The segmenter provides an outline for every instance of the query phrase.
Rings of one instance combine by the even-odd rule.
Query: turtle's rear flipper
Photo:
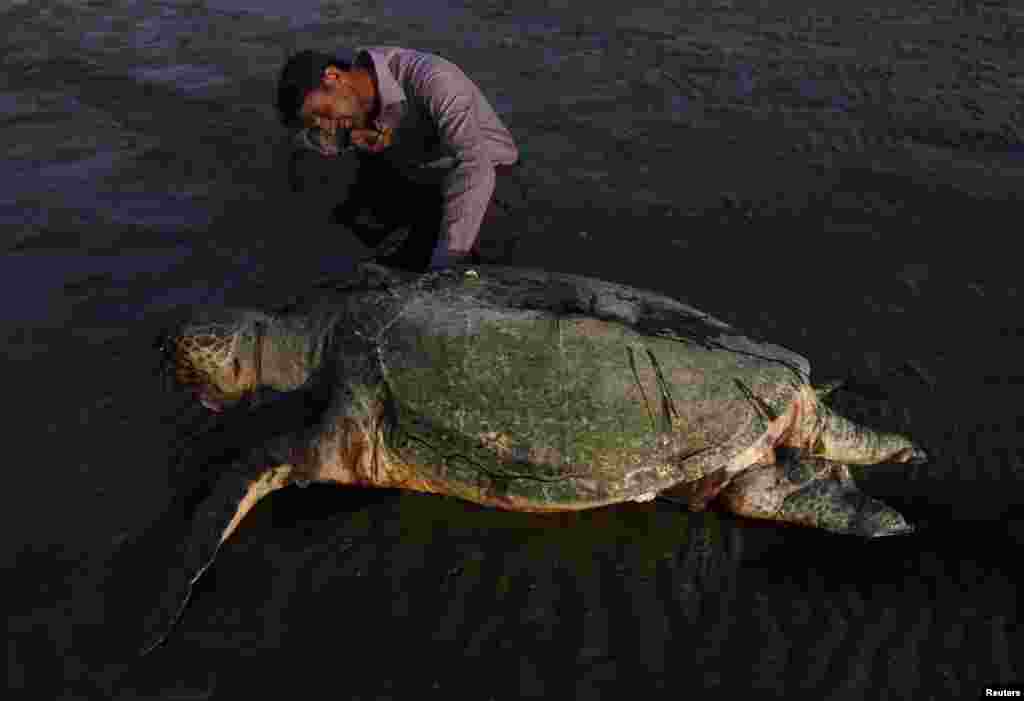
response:
[[[850,420],[827,407],[821,407],[822,428],[814,447],[814,454],[832,460],[851,464],[870,465],[882,463],[917,464],[927,462],[928,456],[926,452],[907,437],[899,434],[877,431]]]
[[[722,492],[719,498],[724,507],[739,515],[773,520],[820,528],[837,533],[874,537],[909,533],[914,530],[898,512],[880,501],[861,492],[851,478],[845,465],[818,458],[793,457],[774,464],[756,467],[737,476]]]
[[[124,546],[114,557],[106,594],[107,623],[115,627],[137,654],[144,655],[163,643],[183,613],[197,581],[213,562],[221,545],[249,509],[264,496],[287,483],[285,467],[273,469],[266,465],[256,465],[251,460],[233,462],[227,466],[211,466],[206,474],[181,492],[172,502],[168,510],[137,538]]]

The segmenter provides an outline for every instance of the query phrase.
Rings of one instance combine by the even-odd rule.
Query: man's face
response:
[[[333,136],[337,130],[366,129],[369,119],[369,113],[345,73],[330,65],[325,71],[321,84],[318,88],[308,93],[300,111],[300,118],[304,126],[317,128]]]

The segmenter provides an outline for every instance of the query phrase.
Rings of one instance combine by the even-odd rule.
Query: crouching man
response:
[[[517,170],[519,155],[515,141],[477,86],[454,64],[438,56],[398,47],[370,47],[332,54],[306,50],[289,57],[279,76],[276,105],[282,125],[295,130],[288,177],[293,191],[316,195],[333,204],[332,219],[353,231],[368,246],[374,248],[400,228],[409,232],[396,252],[376,259],[379,263],[416,272],[480,261],[478,241],[482,225],[522,202],[522,187]]]

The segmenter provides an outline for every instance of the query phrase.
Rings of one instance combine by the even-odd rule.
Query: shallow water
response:
[[[803,5],[765,8],[706,2],[619,9],[565,0],[516,3],[235,1],[141,3],[102,1],[18,3],[3,16],[2,141],[0,212],[0,315],[8,328],[11,396],[24,398],[9,428],[41,459],[11,475],[12,514],[32,528],[4,562],[17,611],[8,619],[8,687],[60,698],[229,698],[297,685],[330,683],[347,697],[600,698],[756,691],[796,698],[948,698],[977,695],[984,684],[1019,682],[1024,648],[1014,555],[1021,547],[1021,492],[1019,274],[1014,253],[1024,152],[1012,95],[1019,94],[1021,20],[997,7],[931,10],[956,21],[932,25],[902,21],[925,12],[920,3],[897,3],[890,19],[854,20],[845,3],[822,3],[813,26]],[[150,334],[167,317],[192,304],[278,299],[324,275],[341,274],[368,251],[286,195],[271,98],[279,61],[295,47],[393,43],[431,50],[456,60],[485,90],[520,142],[531,193],[510,263],[589,274],[666,292],[808,354],[820,379],[846,374],[865,399],[840,395],[844,411],[880,427],[911,432],[935,454],[932,463],[909,471],[883,465],[864,479],[867,491],[898,506],[923,527],[917,535],[874,544],[651,503],[550,518],[489,511],[429,496],[309,488],[284,490],[260,505],[225,547],[168,647],[140,664],[113,668],[94,661],[91,626],[122,614],[100,608],[106,555],[151,520],[175,484],[164,462],[183,410],[151,384]],[[160,578],[166,555],[156,550],[135,576]],[[957,74],[919,75],[921,65],[956,66]],[[927,55],[908,54],[893,41],[918,41]],[[848,55],[856,62],[825,72],[831,58]]]

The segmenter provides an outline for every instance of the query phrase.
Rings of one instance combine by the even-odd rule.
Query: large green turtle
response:
[[[210,409],[230,418],[214,442],[220,447],[196,451],[191,459],[207,463],[202,494],[190,498],[190,529],[181,548],[180,569],[151,623],[151,647],[160,641],[181,612],[192,586],[245,513],[264,495],[292,483],[327,482],[343,485],[401,488],[452,496],[491,507],[536,512],[588,509],[627,501],[646,501],[665,491],[700,511],[714,498],[733,513],[870,537],[907,532],[912,528],[895,510],[857,490],[846,465],[921,462],[926,454],[904,436],[873,431],[832,412],[809,383],[809,361],[788,349],[750,338],[726,323],[667,296],[579,276],[503,267],[459,268],[421,275],[403,274],[370,264],[317,297],[271,311],[204,308],[159,338],[164,370]]]

